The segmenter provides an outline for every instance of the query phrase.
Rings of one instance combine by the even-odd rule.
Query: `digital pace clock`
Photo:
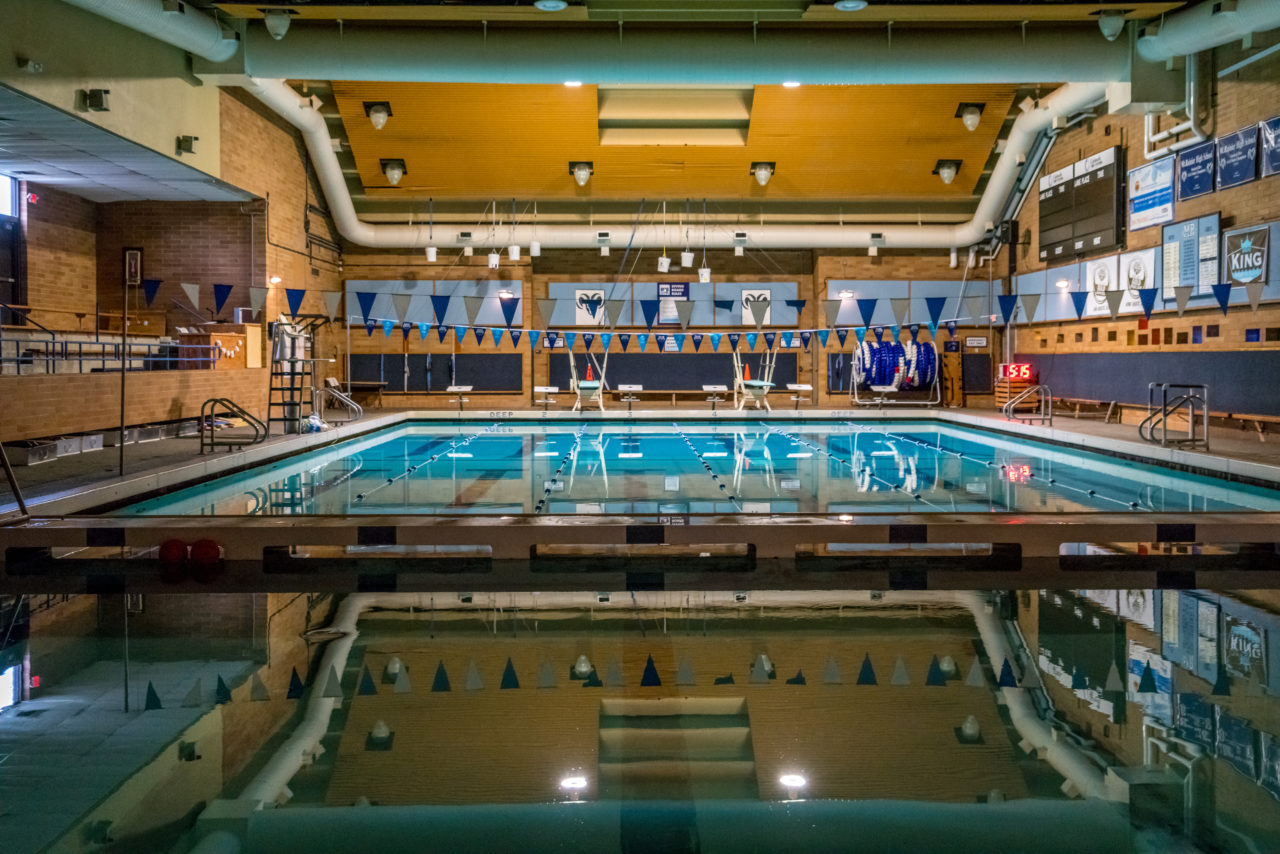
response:
[[[1003,363],[999,366],[1000,370],[999,375],[1001,379],[1032,382],[1034,378],[1032,365],[1025,363]]]

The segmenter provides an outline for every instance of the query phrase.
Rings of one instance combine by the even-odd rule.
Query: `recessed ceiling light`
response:
[[[834,4],[834,8],[838,11],[859,11],[866,8],[868,4],[867,0],[838,0]]]
[[[571,88],[577,88],[583,85],[582,81],[576,80],[568,80],[570,81],[565,81],[564,86]]]
[[[802,84],[798,81],[790,80],[792,81],[784,81],[781,85],[785,88],[798,88]]]
[[[565,0],[535,0],[534,6],[542,11],[549,12],[556,12],[564,10],[568,4]]]

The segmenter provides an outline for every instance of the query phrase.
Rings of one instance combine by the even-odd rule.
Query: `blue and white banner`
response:
[[[1259,123],[1259,131],[1261,148],[1260,157],[1261,176],[1265,177],[1280,174],[1280,116]]]
[[[1178,201],[1183,201],[1205,195],[1214,191],[1216,152],[1216,143],[1211,140],[1199,145],[1185,149],[1177,154],[1178,170]]]
[[[1217,148],[1217,189],[1220,190],[1245,184],[1255,180],[1257,175],[1258,157],[1258,126],[1253,126],[1246,129],[1218,138],[1216,142]]]
[[[1174,177],[1175,157],[1171,156],[1128,171],[1128,200],[1129,230],[1133,231],[1170,222],[1174,219]]]
[[[1269,227],[1265,225],[1249,227],[1225,232],[1225,273],[1230,284],[1245,285],[1258,281],[1266,282]]]

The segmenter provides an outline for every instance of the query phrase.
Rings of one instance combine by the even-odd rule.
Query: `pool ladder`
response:
[[[200,454],[214,450],[218,447],[226,447],[228,451],[263,442],[269,433],[266,426],[262,421],[234,402],[226,398],[210,398],[202,404],[199,422]],[[215,433],[216,422],[219,416],[240,418],[254,431],[252,436],[237,435],[220,438]]]
[[[1053,400],[1050,388],[1046,385],[1039,384],[1030,386],[1006,402],[1002,408],[1002,412],[1007,419],[1028,423],[1036,421],[1051,425],[1053,420]],[[1027,409],[1027,404],[1032,404],[1034,408]]]
[[[1163,447],[1174,446],[1190,448],[1200,447],[1209,451],[1208,421],[1209,413],[1207,402],[1209,386],[1200,384],[1158,383],[1149,383],[1148,414],[1138,427],[1139,437],[1148,442],[1158,443]],[[1188,434],[1182,438],[1169,438],[1169,419],[1185,408]],[[1159,389],[1160,405],[1156,406],[1156,393]]]

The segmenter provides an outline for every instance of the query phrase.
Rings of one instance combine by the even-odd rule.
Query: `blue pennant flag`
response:
[[[370,320],[365,321],[365,326],[367,335],[370,336],[372,335],[377,325],[375,320],[370,319]]]
[[[947,296],[936,296],[932,297],[925,297],[926,305],[930,320],[930,327],[935,333],[947,300]]]
[[[777,333],[773,332],[769,332],[763,334],[767,349],[772,350],[775,344],[777,336]]]
[[[583,333],[582,337],[584,345],[584,350],[589,352],[594,341],[595,337],[595,333]]]
[[[1012,319],[1013,313],[1017,303],[1017,294],[1002,294],[997,297],[999,306],[1004,324],[1008,325]]]
[[[682,352],[686,338],[685,334],[674,334],[672,337],[675,343],[675,348],[677,352]]]
[[[515,315],[519,302],[519,298],[512,296],[510,297],[499,297],[500,305],[506,327],[510,328],[514,320]]]
[[[150,306],[156,297],[158,290],[163,281],[159,279],[144,279],[142,284],[145,302],[147,306]]]
[[[812,336],[812,331],[801,331],[800,336],[803,348],[806,350],[809,348]]]
[[[883,340],[884,326],[877,326],[872,329],[874,335],[877,342],[881,342]]]
[[[555,348],[560,334],[556,331],[548,330],[546,333],[546,347],[554,349]]]
[[[738,349],[741,337],[741,333],[728,333],[728,338],[732,351],[736,352]]]
[[[643,352],[646,350],[649,336],[648,333],[640,333],[636,335],[639,352]]]
[[[717,333],[712,333],[708,335],[712,352],[718,351],[720,343],[723,334]]]
[[[730,299],[715,299],[713,302],[715,310],[732,311],[734,304],[734,300]]]
[[[1076,312],[1078,320],[1082,319],[1083,314],[1087,301],[1089,295],[1089,291],[1077,291],[1069,293]]]
[[[401,324],[403,339],[407,341],[413,328],[413,323],[406,321]]]
[[[518,329],[511,329],[510,334],[513,348],[518,348],[520,339],[522,334],[522,331]]]
[[[826,348],[829,340],[830,330],[828,329],[822,329],[817,331],[817,334],[821,347]],[[843,344],[843,337],[842,342]]]
[[[601,333],[600,338],[602,347],[602,351],[607,353],[614,333]]]
[[[900,335],[900,328],[896,325],[892,325],[889,327],[890,333],[890,342],[898,342]]]
[[[371,292],[356,292],[357,297],[363,320],[367,323],[369,321],[374,302],[378,294]]]
[[[221,313],[222,309],[226,302],[234,286],[227,284],[222,284],[214,283],[213,290],[215,301],[215,315]]]
[[[541,331],[532,329],[527,332],[530,345],[531,352],[537,349],[539,339],[541,335]],[[513,330],[513,336],[515,334]]]
[[[659,333],[654,335],[655,340],[657,344],[660,353],[665,352],[665,346],[667,338],[666,334]]]
[[[447,326],[441,323],[437,328],[438,339],[440,343],[444,343],[449,330]]]
[[[622,351],[626,353],[631,339],[631,333],[618,333],[618,337]]]
[[[395,326],[395,322],[392,320],[384,320],[383,325],[384,335],[389,337],[391,333]]]
[[[856,300],[863,322],[863,326],[870,326],[873,318],[878,300],[877,298],[860,298]]]
[[[919,323],[913,323],[908,326],[912,341],[917,341],[919,332],[921,327]]]
[[[425,322],[419,322],[418,327],[420,336],[420,340],[426,340],[430,328],[430,324]]]
[[[486,332],[486,327],[472,327],[477,344],[481,344]]]
[[[1144,314],[1149,319],[1153,310],[1156,296],[1158,291],[1155,287],[1139,289],[1138,292]]]
[[[446,316],[450,300],[452,295],[431,295],[431,302],[437,325],[446,323]]]
[[[704,337],[704,333],[693,333],[691,336],[695,353],[698,352],[703,341]]]
[[[467,327],[463,325],[456,325],[454,329],[456,339],[459,344],[463,344]]]
[[[1229,282],[1212,285],[1212,291],[1218,303],[1224,314],[1227,314],[1232,286]]]
[[[504,329],[495,327],[493,330],[493,342],[495,347],[499,345],[502,339]]]
[[[863,343],[866,335],[867,327],[856,327],[854,330],[857,342],[859,345]]]
[[[563,336],[565,340],[567,349],[572,350],[574,346],[577,336],[577,332],[564,332]]]
[[[651,330],[657,317],[659,306],[659,299],[639,299],[646,327]]]
[[[846,344],[848,329],[846,328],[836,328],[836,334],[841,348],[843,349]]]
[[[285,289],[286,297],[290,311],[290,315],[296,317],[300,311],[302,302],[305,295],[305,289]]]
[[[785,349],[790,349],[793,344],[793,333],[789,331],[783,331],[781,335],[782,344]]]
[[[957,323],[955,320],[951,320],[946,323],[946,328],[948,333],[950,337],[955,338],[957,330]]]
[[[807,301],[803,299],[788,299],[784,301],[786,306],[787,306],[796,310],[798,316],[801,313]]]
[[[757,340],[757,333],[747,333],[745,336],[748,351],[755,351]]]

